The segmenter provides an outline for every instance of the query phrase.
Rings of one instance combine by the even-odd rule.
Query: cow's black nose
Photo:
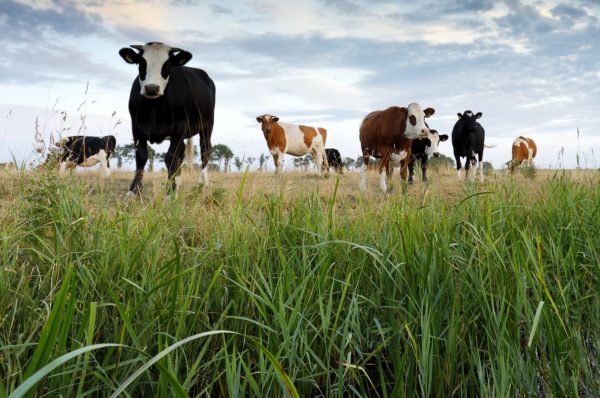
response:
[[[266,134],[270,133],[272,130],[271,128],[266,128],[265,131]]]
[[[153,97],[158,96],[160,87],[157,85],[154,84],[144,85],[144,94],[147,96]]]

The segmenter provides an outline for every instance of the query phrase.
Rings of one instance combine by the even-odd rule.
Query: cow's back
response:
[[[360,128],[360,139],[362,148],[374,148],[379,145],[386,146],[395,146],[399,148],[405,140],[404,133],[406,126],[407,109],[394,106],[382,111],[376,111],[369,114],[363,121]]]

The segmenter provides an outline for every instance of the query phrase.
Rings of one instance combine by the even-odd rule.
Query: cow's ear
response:
[[[480,119],[482,117],[482,113],[480,112],[477,113],[475,118],[478,119]]]
[[[263,119],[263,116],[259,116],[257,117],[256,118],[256,119],[258,123],[262,123]]]
[[[447,140],[449,138],[447,134],[444,134],[439,136],[440,137],[440,141],[442,142]]]
[[[278,122],[279,121],[279,117],[275,116],[274,116],[270,119],[274,122]]]
[[[458,118],[461,119],[462,119],[463,115],[461,113],[457,113]]]
[[[435,113],[435,110],[432,108],[427,108],[424,110],[425,116],[425,118],[429,118],[431,116]]]
[[[125,61],[126,62],[130,64],[138,64],[140,59],[140,55],[137,52],[130,48],[122,48],[119,52],[119,54]]]
[[[192,56],[193,55],[189,52],[184,50],[181,50],[175,54],[172,53],[170,58],[172,63],[177,66],[182,66],[186,64],[187,62],[191,60]]]

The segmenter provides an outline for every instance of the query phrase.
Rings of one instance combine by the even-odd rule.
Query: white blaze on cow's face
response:
[[[441,135],[435,130],[430,130],[429,134],[426,136],[429,141],[429,145],[426,145],[425,152],[428,157],[439,157],[439,143],[447,140],[449,136],[445,134]]]
[[[424,110],[421,107],[418,103],[411,103],[407,109],[407,119],[405,131],[404,136],[409,139],[413,139],[426,137],[429,134],[429,130],[425,123],[425,118],[429,118],[436,111],[432,108],[428,108]]]
[[[189,52],[176,48],[171,47],[162,43],[152,42],[145,45],[132,45],[131,47],[138,50],[138,53],[129,48],[124,48],[119,51],[120,55],[127,63],[139,65],[139,70],[140,94],[149,99],[155,99],[164,95],[169,79],[172,68],[185,65],[192,57]]]

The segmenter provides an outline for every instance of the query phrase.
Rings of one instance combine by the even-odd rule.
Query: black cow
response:
[[[129,101],[129,110],[132,121],[132,132],[136,150],[136,172],[126,197],[141,193],[144,168],[148,158],[147,144],[171,140],[165,159],[170,183],[169,190],[175,191],[176,187],[175,177],[179,175],[186,147],[184,140],[188,139],[188,154],[192,153],[191,137],[199,135],[201,158],[201,170],[200,183],[208,183],[207,167],[211,152],[211,136],[214,122],[215,84],[204,70],[183,66],[193,57],[189,52],[160,43],[151,42],[144,45],[133,45],[128,48],[122,48],[118,53],[127,63],[139,65],[139,73],[132,85]]]
[[[116,138],[111,135],[102,137],[82,136],[62,137],[56,145],[61,149],[58,154],[58,161],[60,173],[63,174],[66,170],[75,168],[76,166],[87,167],[93,166],[99,163],[108,177],[110,174],[110,164],[109,159],[115,149],[116,143]]]
[[[343,162],[340,153],[337,149],[333,148],[326,148],[325,151],[328,163],[327,169],[329,172],[329,166],[333,166],[336,171],[341,174],[343,173]]]
[[[468,176],[471,165],[479,168],[480,174],[480,180],[483,181],[483,155],[484,147],[492,147],[484,145],[485,136],[485,132],[483,128],[477,120],[481,118],[482,114],[480,111],[474,115],[472,111],[468,110],[463,113],[457,113],[459,119],[455,124],[452,133],[452,142],[455,159],[456,160],[457,174],[460,179],[461,175],[461,157],[466,157],[465,168],[466,171],[465,178]]]
[[[430,132],[427,137],[413,140],[411,147],[411,158],[408,165],[409,173],[408,182],[414,182],[414,172],[415,164],[418,159],[421,163],[422,177],[422,181],[427,181],[427,165],[429,156],[439,157],[439,143],[448,140],[448,135],[444,134],[440,135],[436,130],[430,129]]]

